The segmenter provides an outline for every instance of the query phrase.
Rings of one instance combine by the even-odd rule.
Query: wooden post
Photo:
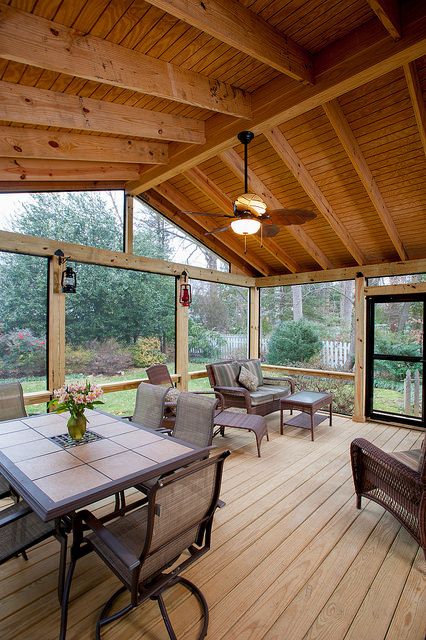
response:
[[[260,302],[259,289],[256,287],[250,287],[249,292],[249,358],[259,358],[259,345],[260,323]]]
[[[355,395],[353,420],[357,422],[365,422],[365,363],[366,357],[365,352],[366,330],[366,306],[364,292],[364,288],[366,285],[366,279],[363,274],[356,275],[355,282],[355,377],[354,381],[355,385]]]
[[[408,368],[406,371],[406,375],[404,383],[404,411],[406,415],[410,415],[411,411],[411,372]]]
[[[47,378],[49,391],[63,386],[65,380],[65,296],[61,290],[61,279],[64,266],[59,264],[59,260],[56,256],[52,256],[49,261],[49,290],[48,321],[48,374]]]
[[[132,254],[133,252],[133,196],[126,194],[125,199],[124,224],[124,252]]]
[[[420,414],[421,409],[420,408],[420,374],[419,370],[415,370],[414,375],[414,416],[418,417]]]
[[[188,339],[189,318],[188,307],[182,306],[179,302],[179,297],[180,285],[185,282],[185,278],[181,276],[177,279],[176,296],[176,372],[181,376],[177,386],[180,390],[184,391],[188,390],[189,374],[188,376],[189,362]]]

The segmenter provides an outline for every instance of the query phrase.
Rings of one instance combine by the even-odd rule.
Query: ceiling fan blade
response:
[[[316,218],[316,214],[312,211],[301,209],[278,209],[274,210],[268,210],[268,214],[271,220],[274,224],[285,225],[283,226],[292,225],[300,225],[312,220]]]
[[[231,225],[227,225],[227,226],[221,228],[217,228],[205,233],[204,235],[210,235],[218,233],[223,232],[231,228]]]
[[[276,236],[280,231],[280,227],[278,225],[272,224],[264,224],[262,229],[260,229],[257,233],[258,236],[261,236],[265,238],[268,238]]]
[[[216,213],[205,212],[185,211],[180,212],[182,213],[192,215],[196,215],[212,217],[227,218],[234,218],[234,216],[232,215]]]

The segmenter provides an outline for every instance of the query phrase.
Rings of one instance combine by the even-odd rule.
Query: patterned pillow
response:
[[[177,403],[178,397],[180,395],[181,391],[173,387],[174,388],[170,388],[165,397],[165,402]],[[176,407],[177,406],[167,407],[168,415],[175,416],[176,414]]]
[[[223,363],[212,365],[216,386],[231,387],[238,387],[237,378],[239,371],[239,365],[233,362],[231,363]]]
[[[245,388],[249,391],[252,392],[256,391],[258,387],[258,381],[256,376],[248,369],[244,366],[241,366],[240,372],[238,378],[238,382]]]
[[[241,365],[247,369],[256,377],[257,381],[257,386],[263,385],[263,375],[261,367],[261,361],[258,359],[252,359],[245,361],[241,362]]]

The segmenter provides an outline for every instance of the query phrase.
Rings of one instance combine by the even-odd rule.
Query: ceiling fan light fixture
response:
[[[254,215],[258,215],[261,216],[265,214],[267,207],[266,203],[257,195],[253,193],[245,193],[239,196],[238,196],[235,202],[235,207],[237,211],[248,211]]]
[[[231,226],[232,230],[239,235],[243,235],[243,236],[256,234],[255,233],[260,229],[261,223],[259,220],[251,218],[239,218],[231,221]]]

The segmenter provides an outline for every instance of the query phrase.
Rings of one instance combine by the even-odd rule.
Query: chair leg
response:
[[[115,592],[109,599],[104,606],[99,617],[96,625],[95,636],[96,640],[101,640],[101,636],[100,633],[103,626],[120,618],[126,614],[134,608],[134,605],[131,603],[122,609],[115,613],[110,616],[107,615],[109,612],[115,600],[123,593],[127,590],[127,587],[123,586]]]
[[[362,495],[358,494],[356,496],[356,505],[357,509],[361,509],[362,508],[361,505],[361,496]]]
[[[28,561],[28,556],[25,550],[22,550],[21,553],[22,556],[25,561]]]
[[[69,597],[72,580],[76,562],[75,558],[71,557],[71,558],[64,586],[63,587],[62,599],[61,608],[61,620],[59,640],[65,640],[66,636],[67,626],[68,611]]]
[[[169,636],[171,640],[178,640],[175,633],[169,616],[165,605],[164,600],[161,594],[155,595],[153,599],[157,600],[160,610],[162,616]]]
[[[178,576],[177,581],[187,588],[197,599],[201,607],[203,614],[204,622],[200,633],[197,640],[202,640],[206,637],[208,629],[209,621],[209,614],[208,605],[206,600],[203,594],[199,588],[194,584],[185,578]]]

